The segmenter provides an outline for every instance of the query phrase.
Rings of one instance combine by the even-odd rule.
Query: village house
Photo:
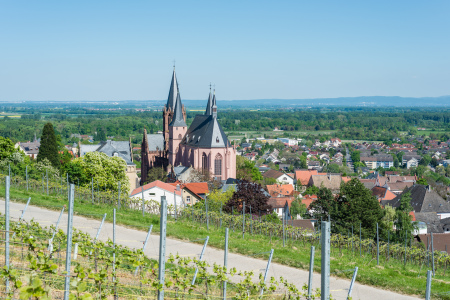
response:
[[[293,178],[286,174],[282,172],[271,169],[263,173],[263,177],[267,178],[271,178],[275,179],[278,183],[294,185],[294,178]]]

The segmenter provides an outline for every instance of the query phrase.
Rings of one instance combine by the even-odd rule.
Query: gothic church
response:
[[[217,180],[223,180],[236,177],[236,149],[231,145],[217,119],[217,107],[215,93],[212,95],[210,90],[207,106],[205,113],[201,115],[196,115],[192,123],[188,128],[186,122],[186,109],[182,104],[175,71],[174,69],[167,102],[163,110],[163,134],[147,134],[145,129],[141,147],[141,156],[142,160],[141,169],[141,184],[146,182],[148,170],[154,167],[161,167],[168,171],[175,166],[180,166],[192,167],[197,170],[209,174]]]

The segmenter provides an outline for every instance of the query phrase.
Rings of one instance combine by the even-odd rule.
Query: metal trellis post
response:
[[[245,236],[245,201],[243,201],[243,207],[242,214],[243,218],[242,229],[242,235],[244,240]]]
[[[433,271],[429,270],[427,272],[426,290],[425,298],[426,300],[430,300],[431,298],[431,286],[432,276],[432,272]]]
[[[434,251],[434,246],[433,237],[433,233],[431,233],[431,250],[432,254],[431,252],[432,260],[432,272],[434,278],[435,275],[435,268]]]
[[[164,300],[164,293],[165,271],[165,261],[166,241],[166,237],[167,215],[167,204],[165,196],[161,196],[160,220],[160,234],[159,257],[159,263],[158,278],[161,288],[158,292],[158,300]]]
[[[226,228],[225,231],[225,239],[224,256],[224,266],[227,271],[225,272],[228,272],[227,268],[228,256],[228,240],[229,228]],[[223,299],[226,300],[226,295],[227,283],[225,280],[223,283]]]
[[[23,211],[22,212],[22,213],[19,219],[19,222],[22,220],[26,211],[31,199],[31,197],[29,197]]]
[[[351,295],[354,283],[355,282],[358,270],[358,267],[355,267],[355,268],[352,278],[348,292],[347,300],[351,298]]]
[[[359,231],[359,244],[360,254],[360,258],[362,255],[362,248],[361,241],[362,243],[361,238],[361,224],[360,222]]]
[[[55,228],[52,235],[51,241],[53,241],[55,235],[57,231],[57,229],[59,225],[60,221],[64,211],[65,208],[64,205],[61,211],[59,216],[55,225]]]
[[[321,300],[330,300],[330,222],[322,222],[321,229],[322,229],[321,236],[322,241],[321,242],[322,247],[321,250]]]
[[[91,177],[91,192],[92,200],[92,204],[94,204],[94,188],[93,181],[93,177]]]
[[[199,261],[202,261],[205,250],[207,246],[209,240],[209,236],[207,236],[199,258]],[[194,285],[196,280],[196,277],[198,273],[198,268],[196,268],[193,279],[192,280],[191,286],[192,285]]]
[[[27,192],[29,190],[28,177],[28,164],[26,167],[26,184]]]
[[[144,192],[144,188],[142,185],[141,189],[142,197],[142,215],[144,218],[145,214],[145,203]]]
[[[312,285],[313,278],[314,260],[314,255],[315,247],[313,246],[311,246],[310,263],[309,271],[308,286],[308,299],[312,298],[311,297]]]
[[[121,183],[119,180],[118,185],[118,209],[122,208],[121,207],[120,199],[121,189]]]
[[[150,225],[150,227],[145,240],[143,244],[143,246],[142,251],[144,252],[150,236],[151,234],[151,230],[152,232],[153,225]],[[139,268],[139,267],[140,266],[136,267],[134,275],[136,276]]]
[[[265,283],[267,278],[269,269],[270,267],[271,261],[273,257],[274,249],[271,249],[267,265],[265,271],[263,280],[264,280],[263,282]],[[260,294],[261,295],[263,295],[264,289],[265,288],[262,288]]]
[[[70,275],[71,261],[72,234],[73,224],[73,217],[74,195],[74,185],[72,184],[69,188],[69,195],[68,218],[67,237],[66,260],[66,270],[64,292],[64,300],[68,300],[69,298]]]
[[[379,226],[377,222],[376,226],[376,230],[377,242],[377,265],[379,265]]]
[[[5,199],[5,266],[9,269],[10,262],[9,261],[9,250],[10,252],[9,245],[9,222],[10,214],[9,210],[10,192],[10,176],[6,176]],[[6,293],[10,292],[9,291],[9,280],[7,276],[5,280],[6,289]]]

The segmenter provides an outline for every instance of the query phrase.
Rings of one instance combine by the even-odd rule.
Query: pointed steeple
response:
[[[172,112],[175,108],[175,104],[177,100],[178,93],[179,93],[177,80],[176,77],[175,68],[174,66],[173,74],[170,87],[169,94],[166,106],[168,110],[170,107],[172,110]]]
[[[211,86],[210,85],[210,90],[207,106],[206,108],[205,115],[212,115],[212,102],[213,102],[211,90]]]
[[[187,127],[187,126],[184,120],[182,111],[182,107],[181,100],[179,92],[178,95],[176,99],[172,121],[169,125],[169,126],[174,127]]]
[[[211,112],[212,110],[211,115],[214,117],[212,118],[217,118],[217,109],[216,100],[215,91],[214,89],[214,93],[212,101],[212,108]]]
[[[215,93],[215,89],[214,88],[212,103],[212,107],[215,106],[217,106]]]

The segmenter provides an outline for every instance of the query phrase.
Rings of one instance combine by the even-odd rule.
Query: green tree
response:
[[[102,141],[106,141],[107,139],[107,137],[104,129],[102,128],[97,132],[97,136],[96,139],[98,142]]]
[[[237,179],[243,179],[248,181],[261,182],[263,178],[257,167],[256,167],[254,163],[247,159],[241,156],[236,156],[236,163]]]
[[[88,183],[92,177],[95,183],[102,187],[104,187],[108,190],[118,191],[118,183],[120,180],[121,186],[121,190],[125,193],[129,193],[130,184],[126,174],[127,164],[121,157],[110,157],[101,152],[88,152],[83,156],[72,161],[75,164],[79,164],[84,178],[89,178]]]
[[[298,198],[297,198],[291,203],[290,212],[291,215],[295,220],[297,216],[303,217],[306,213],[307,212],[307,208],[305,204],[301,202],[302,201]]]
[[[317,195],[319,192],[319,188],[313,185],[314,186],[311,186],[307,188],[306,189],[304,193],[306,195]]]
[[[384,216],[384,212],[380,206],[375,196],[373,196],[371,190],[367,189],[358,179],[354,178],[348,182],[341,185],[340,192],[331,210],[331,219],[336,223],[332,231],[346,234],[351,227],[356,228],[361,224],[362,234],[365,237],[373,237],[376,232],[376,224],[381,222],[381,221]]]
[[[228,191],[223,192],[219,189],[214,190],[208,194],[207,198],[208,204],[208,211],[213,211],[220,212],[220,209],[232,198],[235,191],[233,187],[231,187],[226,190]],[[200,202],[201,207],[204,207],[204,201]]]
[[[360,152],[358,151],[353,151],[351,154],[351,158],[354,163],[359,162],[360,162]]]
[[[417,184],[424,185],[428,185],[428,183],[426,179],[425,178],[421,178],[417,180],[416,183]]]
[[[409,241],[417,224],[411,220],[410,212],[414,210],[411,205],[411,194],[409,191],[403,193],[400,199],[400,205],[396,208],[395,215],[396,221],[395,219],[396,231],[398,240],[403,241],[405,238],[405,232],[407,235],[407,241]]]
[[[14,146],[14,144],[9,138],[5,138],[0,136],[0,160],[3,160],[10,157],[12,153],[16,152],[17,151]]]
[[[323,220],[327,220],[329,215],[331,214],[333,205],[334,205],[334,197],[330,189],[323,187],[321,187],[317,192],[317,200],[312,202],[309,208],[309,209],[313,211],[313,217],[319,220],[321,219]]]
[[[59,168],[61,164],[60,161],[58,149],[56,136],[53,127],[52,123],[46,123],[44,126],[41,138],[39,150],[37,157],[37,161],[39,162],[45,159],[45,158],[49,160],[52,165],[56,168]]]
[[[167,174],[163,168],[156,167],[148,169],[147,178],[145,184],[148,183],[158,180],[164,182],[168,181],[167,180]]]

